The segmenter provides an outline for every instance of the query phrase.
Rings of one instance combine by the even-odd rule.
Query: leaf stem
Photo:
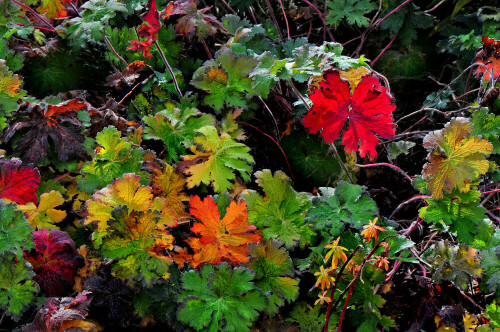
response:
[[[423,195],[417,195],[419,196],[415,196],[399,204],[389,217],[389,219],[392,219],[395,214],[405,205],[416,200],[432,198],[431,196]]]
[[[339,163],[343,169],[352,185],[356,183],[354,181],[346,166],[342,160],[334,144],[335,143],[330,143],[330,147],[331,146],[334,153],[334,154],[339,162]]]
[[[343,272],[346,267],[353,257],[356,252],[362,247],[358,246],[354,250],[349,256],[339,271],[334,282],[331,293],[330,297],[331,301],[328,306],[327,311],[325,318],[324,332],[328,332],[328,325],[331,314],[331,312],[333,308],[333,298],[335,294],[337,283],[342,275]]]
[[[288,19],[286,14],[285,9],[283,5],[282,0],[278,0],[280,4],[282,10],[286,25],[288,39],[291,39],[289,26]]]
[[[354,288],[354,284],[353,283],[349,289],[349,291],[346,300],[342,309],[338,325],[337,330],[337,332],[340,332],[341,330],[342,325],[349,301],[352,294]]]
[[[182,93],[178,85],[178,83],[173,72],[173,71],[166,58],[157,41],[156,39],[154,42],[154,43],[157,48],[164,63],[172,78],[175,88],[177,92],[180,97],[183,97]]]
[[[114,55],[122,62],[124,63],[125,67],[128,67],[128,64],[126,60],[118,54],[110,42],[107,36],[104,36],[104,39],[107,45],[111,50]]]
[[[269,10],[270,15],[276,28],[281,41],[284,41],[284,38],[280,30],[280,28],[277,21],[273,11],[272,6],[269,1],[270,0],[265,0],[266,3]]]
[[[374,65],[379,58],[384,54],[386,50],[390,47],[397,37],[399,33],[399,30],[396,34],[386,46],[375,59],[371,62],[371,66],[375,66]]]
[[[325,29],[328,33],[330,37],[332,42],[335,42],[335,40],[333,36],[331,31],[327,25],[325,20],[321,12],[317,7],[307,0],[302,0],[306,3],[317,12],[323,24]],[[325,4],[326,6],[326,1]]]
[[[55,28],[47,19],[40,15],[34,10],[30,7],[16,0],[11,0],[15,3],[31,12],[32,14],[48,26],[50,29],[55,30]]]
[[[384,162],[380,163],[366,164],[355,164],[356,167],[366,168],[369,167],[386,166],[391,168],[397,171],[403,175],[408,181],[412,182],[412,178],[404,171],[400,168],[396,166],[389,163],[385,163]]]

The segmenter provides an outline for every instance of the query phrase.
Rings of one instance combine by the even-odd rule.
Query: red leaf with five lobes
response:
[[[29,202],[36,203],[37,199],[36,190],[37,192],[40,181],[40,175],[38,169],[33,167],[31,164],[26,165],[22,165],[22,161],[16,158],[12,158],[8,161],[0,161],[0,199],[7,199],[23,205]]]
[[[327,143],[334,143],[348,119],[348,128],[344,131],[342,143],[345,147],[345,151],[349,153],[359,151],[361,157],[368,155],[372,161],[377,154],[375,147],[379,141],[377,135],[383,138],[390,138],[395,132],[395,127],[392,116],[395,106],[391,101],[391,96],[378,80],[374,74],[364,75],[351,96],[349,82],[341,79],[338,70],[326,72],[319,88],[315,89],[309,96],[313,104],[311,111],[303,118],[303,123],[310,133],[315,133],[321,130],[321,135]]]
[[[161,28],[161,24],[155,0],[149,0],[148,5],[149,11],[141,17],[149,24],[144,23],[139,27],[137,32],[138,36],[142,38],[146,38],[146,41],[133,40],[129,41],[133,46],[128,47],[127,50],[133,50],[137,49],[143,51],[143,56],[148,59],[152,58],[150,47],[158,37],[158,32]]]
[[[256,226],[249,224],[246,208],[246,204],[242,201],[238,203],[232,200],[224,217],[221,221],[218,208],[211,197],[206,197],[203,202],[198,196],[193,196],[190,202],[191,208],[190,212],[196,218],[201,220],[201,223],[195,223],[191,229],[192,232],[201,236],[201,238],[190,238],[187,241],[195,253],[193,257],[192,265],[195,267],[202,264],[208,263],[213,264],[228,260],[233,263],[238,264],[248,262],[248,243],[255,243],[260,241],[260,235],[249,233],[255,230]]]
[[[42,229],[33,233],[35,248],[30,251],[25,251],[24,256],[27,261],[33,265],[33,271],[37,274],[33,279],[39,284],[42,291],[46,296],[63,296],[71,292],[78,269],[84,265],[84,259],[76,250],[74,242],[67,233],[56,229]]]
[[[496,78],[500,75],[500,41],[483,35],[482,40],[483,46],[482,50],[477,53],[475,57],[475,63],[480,63],[485,65],[483,66],[478,66],[475,71],[476,78],[480,78],[484,73],[483,79],[488,81],[491,77],[491,73],[493,73],[493,77]]]

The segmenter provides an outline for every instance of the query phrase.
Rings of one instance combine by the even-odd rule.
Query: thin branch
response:
[[[337,330],[337,332],[340,332],[347,308],[348,304],[352,294],[354,288],[354,284],[353,283],[349,289],[349,291],[346,300],[342,309],[338,325]]]
[[[50,29],[55,30],[55,28],[47,19],[40,15],[34,10],[30,7],[16,0],[11,0],[15,3],[31,12],[32,14],[48,26]]]
[[[374,26],[374,28],[376,28],[389,17],[399,10],[400,8],[404,6],[410,2],[412,1],[410,0],[406,0],[393,10],[385,16],[377,21]]]
[[[372,164],[364,164],[366,165],[359,164],[355,164],[356,167],[359,167],[364,168],[369,167],[386,166],[391,168],[399,172],[400,173],[407,179],[411,182],[412,180],[412,178],[404,171],[400,168],[396,166],[389,163],[374,163]]]
[[[244,122],[240,122],[241,124],[249,126],[258,131],[262,134],[266,136],[272,140],[278,147],[283,155],[287,164],[288,168],[290,172],[290,176],[292,180],[292,188],[294,184],[294,178],[291,167],[289,163],[288,159],[284,151],[280,145],[273,137],[266,133],[262,131],[258,128],[248,123]]]
[[[395,214],[405,205],[410,203],[416,200],[431,198],[432,198],[431,196],[423,195],[417,195],[419,196],[415,196],[399,204],[396,208],[392,213],[389,218],[390,219],[392,219]]]
[[[128,67],[128,64],[126,60],[117,53],[115,49],[112,45],[107,36],[104,36],[104,39],[107,45],[111,50],[114,55],[127,67]]]
[[[339,155],[334,143],[330,143],[330,145],[339,163],[343,169],[346,174],[346,175],[351,183],[351,184],[355,184],[355,183],[349,171]]]
[[[386,50],[390,47],[397,37],[399,33],[399,31],[391,40],[386,46],[375,59],[371,62],[371,66],[375,66],[374,65],[379,58],[384,54]]]
[[[291,39],[289,26],[288,19],[286,14],[285,9],[283,5],[282,0],[278,0],[280,4],[283,14],[286,25],[288,39]]]
[[[165,65],[171,76],[176,90],[179,96],[182,98],[182,93],[179,87],[176,79],[172,69],[167,60],[156,39],[154,42],[154,43],[158,50]]]
[[[284,38],[282,34],[279,26],[273,11],[272,6],[269,1],[270,0],[265,0],[266,3],[269,10],[269,13],[277,30],[279,36],[281,41],[284,41]]]
[[[306,3],[317,12],[323,24],[325,29],[328,33],[330,37],[332,42],[335,42],[335,40],[333,36],[331,31],[327,25],[325,20],[320,10],[308,0],[301,0],[304,1]]]
[[[223,0],[221,0],[225,5],[231,12],[232,14],[237,15],[237,12],[231,7],[227,1]]]

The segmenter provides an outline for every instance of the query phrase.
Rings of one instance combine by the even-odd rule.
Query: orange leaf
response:
[[[190,202],[192,215],[201,220],[201,223],[195,223],[191,229],[192,232],[201,236],[201,238],[191,238],[187,240],[194,252],[192,264],[195,267],[202,264],[209,263],[218,263],[227,260],[233,263],[238,264],[248,262],[248,243],[260,242],[260,236],[250,233],[256,228],[249,223],[246,208],[246,204],[242,201],[238,203],[234,201],[231,202],[223,219],[221,221],[217,206],[211,197],[206,197],[203,202],[198,196],[193,196]]]
[[[72,1],[70,0],[42,0],[42,5],[36,10],[40,13],[45,14],[46,17],[50,19],[54,18],[58,18],[65,17],[67,14],[66,10],[64,6],[65,5],[70,2]]]

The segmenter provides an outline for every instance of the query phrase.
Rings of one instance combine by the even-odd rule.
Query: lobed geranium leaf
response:
[[[314,229],[321,231],[326,231],[332,237],[336,237],[341,234],[345,223],[348,223],[350,226],[360,230],[369,220],[373,220],[377,214],[377,205],[371,198],[365,187],[348,183],[344,181],[338,181],[336,188],[332,188],[324,187],[320,188],[321,196],[313,198],[313,206],[307,211],[307,220],[313,224]]]
[[[253,157],[248,153],[250,149],[246,146],[233,140],[229,134],[221,133],[219,137],[217,129],[212,126],[206,126],[196,130],[196,135],[193,140],[194,145],[191,148],[191,152],[195,154],[182,156],[183,160],[177,164],[177,168],[185,174],[189,176],[187,180],[187,187],[191,188],[202,183],[213,186],[214,191],[219,193],[228,191],[232,185],[231,180],[235,178],[235,171],[239,171],[238,172],[244,181],[248,181],[251,170],[251,166],[254,162]]]
[[[30,264],[23,259],[16,256],[13,252],[5,251],[0,254],[0,308],[10,317],[17,321],[30,303],[34,301],[35,295],[38,291],[38,285],[31,279],[34,275]]]
[[[377,4],[369,0],[356,0],[352,1],[338,0],[328,0],[327,4],[328,8],[328,14],[326,17],[326,24],[334,24],[336,28],[344,19],[350,26],[355,25],[361,28],[368,26],[369,22],[368,18],[364,16],[377,8]]]
[[[37,163],[43,160],[47,155],[51,143],[55,147],[54,151],[61,162],[65,162],[72,159],[81,158],[85,155],[85,150],[82,144],[85,138],[80,132],[83,125],[82,121],[78,117],[78,111],[87,111],[88,104],[77,99],[73,99],[56,105],[46,105],[34,103],[24,103],[16,112],[18,115],[17,120],[13,121],[10,126],[3,134],[3,140],[8,141],[17,133],[22,129],[29,128],[28,131],[23,133],[23,137],[16,142],[17,145],[13,152],[20,154],[23,161]]]
[[[73,0],[40,0],[42,1],[42,3],[37,9],[38,12],[45,15],[46,17],[50,19],[57,18],[61,18],[67,16],[67,12],[65,6],[66,4],[71,2]]]
[[[22,249],[27,250],[31,249],[34,245],[32,241],[32,230],[26,219],[22,213],[16,210],[16,205],[6,203],[2,200],[0,200],[0,253],[8,251],[15,252],[19,258],[22,254]]]
[[[164,226],[176,226],[174,212],[168,207],[165,198],[153,197],[151,188],[140,185],[140,177],[130,173],[124,175],[122,179],[117,179],[111,184],[94,194],[92,199],[85,202],[88,214],[84,220],[84,224],[92,224],[98,227],[92,236],[96,247],[101,247],[102,256],[112,259],[118,259],[113,266],[113,270],[116,276],[133,284],[138,281],[143,281],[149,285],[161,278],[168,278],[168,267],[172,260],[167,256],[167,251],[173,250],[173,239]]]
[[[20,98],[26,95],[26,92],[20,88],[23,82],[21,77],[12,73],[9,69],[6,64],[6,60],[0,58],[0,130],[4,129],[6,125],[6,118],[11,112],[13,110],[17,108],[17,103]]]
[[[265,195],[264,197],[252,190],[248,190],[240,196],[246,203],[248,207],[248,213],[249,219],[252,224],[256,225],[258,229],[263,229],[263,236],[265,240],[274,239],[278,239],[284,243],[287,248],[291,248],[300,243],[301,246],[311,242],[314,233],[310,225],[304,221],[305,214],[311,205],[308,195],[305,193],[297,193],[291,186],[291,179],[284,173],[278,170],[273,176],[270,170],[263,170],[255,173],[256,181],[263,190]]]
[[[171,165],[163,163],[160,166],[152,162],[147,164],[147,169],[150,174],[149,181],[150,181],[154,196],[165,198],[167,207],[173,211],[175,218],[183,217],[188,215],[185,208],[184,202],[189,201],[189,196],[184,191],[186,182],[185,178],[182,174],[175,172],[174,168]]]
[[[170,7],[168,5],[162,13],[164,19],[174,15],[183,15],[177,19],[177,23],[175,26],[176,30],[192,39],[196,34],[199,42],[210,36],[214,35],[217,31],[216,24],[220,24],[215,16],[210,14],[205,14],[212,7],[209,7],[198,9],[196,0],[184,0],[186,1],[177,2]]]
[[[154,115],[144,117],[143,120],[146,124],[144,134],[144,139],[158,139],[163,141],[167,149],[167,162],[178,161],[180,155],[186,154],[186,148],[189,148],[193,143],[193,139],[197,130],[205,126],[213,126],[215,122],[212,116],[200,112],[196,109],[192,108],[186,108],[182,109],[176,108],[171,109],[166,109],[159,112]]]
[[[437,227],[442,229],[441,222],[448,226],[448,230],[457,234],[457,239],[461,242],[472,244],[479,230],[478,224],[485,218],[486,209],[480,206],[479,198],[481,194],[476,189],[462,194],[458,189],[454,189],[451,193],[444,194],[442,198],[438,200],[432,199],[427,199],[428,206],[424,207],[419,210],[420,216],[428,222],[434,223]]]
[[[93,193],[96,189],[101,188],[111,183],[116,178],[120,178],[126,173],[135,173],[143,175],[140,171],[142,166],[142,160],[144,153],[142,148],[133,147],[131,143],[125,138],[121,138],[120,132],[114,127],[111,126],[106,128],[96,136],[96,141],[99,146],[95,149],[92,161],[85,163],[81,170],[83,177],[78,183],[79,189],[89,194]]]
[[[235,264],[239,264],[248,262],[248,244],[259,242],[260,236],[252,233],[256,228],[249,223],[245,203],[232,201],[227,209],[223,218],[221,219],[217,206],[211,197],[206,197],[203,201],[197,196],[193,196],[190,201],[191,209],[190,211],[193,216],[201,221],[201,223],[194,223],[190,230],[201,238],[190,237],[187,241],[194,251],[194,255],[191,263],[195,267],[208,263],[213,264],[221,262],[225,260]]]
[[[115,0],[91,0],[86,2],[80,7],[84,9],[79,15],[68,22],[69,24],[68,33],[69,37],[76,39],[83,39],[83,40],[96,43],[105,37],[105,29],[111,19],[115,17],[117,12],[127,12],[125,5]]]
[[[258,311],[264,310],[266,305],[265,298],[255,288],[253,283],[254,275],[250,270],[240,267],[232,269],[225,263],[221,263],[214,268],[212,265],[205,265],[200,272],[193,270],[184,273],[182,280],[184,290],[178,298],[182,305],[178,312],[178,319],[182,322],[188,324],[196,330],[200,330],[213,332],[220,331],[249,331],[252,323],[259,315]]]
[[[444,193],[449,192],[456,187],[462,192],[466,192],[470,190],[471,183],[477,180],[479,176],[485,174],[489,168],[489,164],[484,155],[488,155],[492,152],[493,146],[486,139],[482,139],[471,135],[472,126],[466,118],[455,118],[445,125],[444,129],[427,134],[424,138],[424,145],[430,152],[428,156],[429,163],[425,164],[422,173],[424,179],[428,181],[427,189],[431,191],[434,199],[438,199],[442,198]]]
[[[0,199],[5,199],[10,200],[19,204],[25,204],[29,202],[36,202],[37,200],[36,192],[40,183],[40,175],[38,169],[33,167],[31,164],[23,165],[20,159],[12,158],[9,160],[0,160]]]
[[[55,224],[61,222],[67,215],[67,213],[56,208],[64,203],[64,199],[59,192],[53,190],[40,196],[40,201],[37,207],[34,203],[30,202],[24,205],[18,205],[17,209],[23,212],[33,230],[36,230],[44,228],[58,228]]]
[[[224,105],[228,107],[236,107],[247,108],[247,100],[254,95],[254,90],[252,87],[252,78],[249,76],[259,63],[259,59],[242,54],[237,54],[229,49],[225,48],[216,53],[215,58],[206,62],[193,74],[192,85],[209,93],[204,99],[204,103],[214,108],[218,114]]]
[[[447,280],[454,283],[458,287],[463,290],[467,289],[470,282],[471,278],[481,276],[483,270],[480,266],[481,262],[477,250],[462,243],[457,246],[450,246],[448,241],[435,242],[434,251],[429,258],[429,260],[432,264],[432,277],[438,284],[443,280]]]
[[[496,246],[493,246],[484,250],[480,251],[481,261],[481,267],[483,268],[485,280],[487,286],[490,291],[496,292],[497,295],[500,294],[500,244],[496,244]]]
[[[327,144],[333,143],[338,137],[347,120],[349,120],[349,127],[344,131],[342,143],[347,153],[359,151],[362,158],[366,155],[373,160],[378,153],[375,148],[379,141],[376,135],[385,138],[391,137],[395,132],[392,115],[395,106],[391,101],[391,97],[386,88],[382,87],[375,75],[365,75],[354,91],[351,96],[349,82],[341,79],[338,71],[328,71],[324,75],[319,88],[313,90],[309,97],[313,103],[311,110],[303,119],[303,123],[310,133],[316,133],[321,130],[321,135]]]
[[[274,240],[271,240],[265,243],[253,244],[249,244],[251,259],[247,266],[256,273],[255,278],[255,285],[264,293],[270,294],[267,298],[267,304],[266,313],[273,315],[278,311],[278,308],[284,305],[286,301],[290,303],[296,299],[299,293],[299,287],[298,289],[299,280],[291,277],[293,276],[293,264],[285,248],[281,247],[280,243]]]
[[[24,254],[24,258],[33,266],[33,270],[36,274],[33,279],[39,284],[42,292],[46,296],[65,296],[73,287],[75,277],[79,268],[83,267],[84,263],[83,257],[77,252],[74,242],[67,233],[56,229],[44,229],[33,232],[35,247],[29,251],[25,250]]]
[[[63,297],[57,298],[53,297],[46,300],[38,311],[33,322],[23,327],[23,332],[41,332],[64,331],[70,331],[75,330],[86,332],[94,332],[98,330],[93,323],[84,320],[88,313],[88,309],[91,299],[90,292],[85,291],[74,297]]]

